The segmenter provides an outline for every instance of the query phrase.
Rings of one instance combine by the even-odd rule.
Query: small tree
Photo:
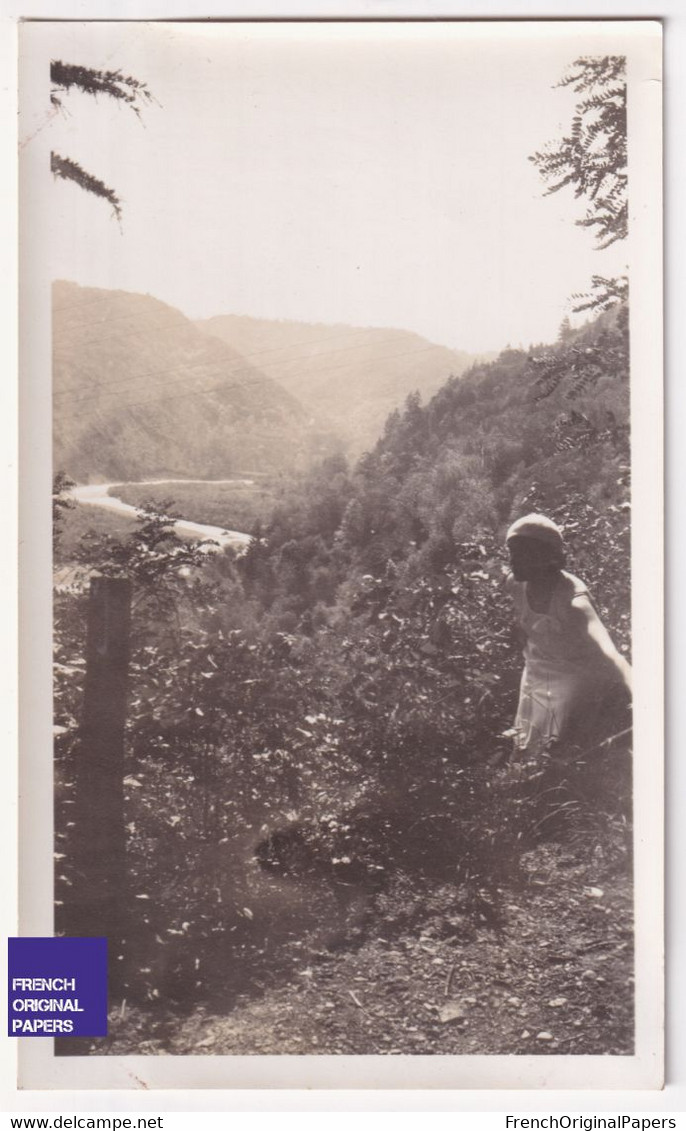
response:
[[[59,540],[61,532],[62,522],[65,511],[75,508],[75,502],[69,492],[75,485],[74,481],[62,470],[58,470],[53,477],[52,498],[52,528],[53,552]]]
[[[565,316],[560,325],[558,332],[558,343],[566,343],[573,337],[574,333],[569,317]]]
[[[124,541],[109,535],[85,534],[75,555],[81,564],[104,575],[130,578],[134,583],[139,599],[152,601],[158,609],[172,607],[177,591],[185,591],[188,572],[204,566],[207,561],[206,549],[216,544],[211,541],[185,541],[177,535],[174,529],[177,516],[171,513],[172,500],[161,500],[157,502],[144,502],[137,510],[137,524],[135,529]]]

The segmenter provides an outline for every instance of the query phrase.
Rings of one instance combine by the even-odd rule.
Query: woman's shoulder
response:
[[[560,572],[560,577],[555,592],[555,598],[565,604],[569,604],[577,598],[589,596],[588,589],[581,579],[570,573],[564,570]]]

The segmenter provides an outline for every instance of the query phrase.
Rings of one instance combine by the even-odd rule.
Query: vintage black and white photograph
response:
[[[150,1086],[187,1086],[202,1058],[385,1058],[477,1058],[492,1088],[535,1066],[538,1081],[559,1070],[574,1085],[575,1057],[620,1073],[652,1053],[646,1088],[659,1083],[660,996],[635,990],[659,984],[659,929],[641,920],[634,879],[657,891],[660,860],[639,859],[660,812],[647,811],[640,766],[661,767],[658,670],[645,645],[656,608],[637,604],[637,554],[657,552],[660,498],[651,494],[661,377],[654,310],[636,317],[659,255],[660,26],[655,23],[387,21],[33,22],[20,27],[21,307],[25,345],[23,383],[52,464],[38,486],[52,490],[53,750],[39,774],[54,803],[54,933],[109,939],[109,1035],[55,1040],[50,1077],[131,1056]]]

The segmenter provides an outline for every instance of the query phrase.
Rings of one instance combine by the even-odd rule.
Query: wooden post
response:
[[[69,933],[77,935],[106,935],[109,940],[111,982],[116,979],[117,961],[121,935],[126,875],[123,778],[131,605],[131,584],[129,579],[102,576],[91,579],[88,609],[84,703],[76,769],[73,843],[77,878],[66,916]]]

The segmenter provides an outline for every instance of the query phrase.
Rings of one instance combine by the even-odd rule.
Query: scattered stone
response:
[[[442,1023],[448,1023],[457,1020],[463,1019],[465,1015],[465,1010],[461,1003],[457,1002],[450,1002],[439,1009],[439,1018]]]
[[[536,1039],[544,1041],[550,1041],[554,1040],[553,1035],[547,1031],[543,1031],[538,1033]]]
[[[550,1007],[557,1008],[567,1004],[568,999],[565,997],[557,997],[549,1000],[548,1004]]]

